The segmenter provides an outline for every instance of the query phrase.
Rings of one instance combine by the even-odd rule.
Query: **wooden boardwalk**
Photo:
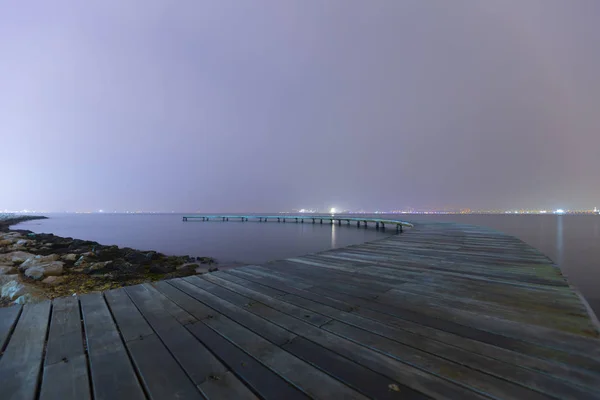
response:
[[[0,309],[0,399],[235,399],[260,398],[288,400],[306,398],[335,399],[413,399],[436,398],[465,399],[600,399],[600,343],[598,330],[584,302],[547,257],[516,238],[483,228],[450,224],[418,224],[404,233],[369,243],[274,262],[75,297],[57,299],[52,302]]]

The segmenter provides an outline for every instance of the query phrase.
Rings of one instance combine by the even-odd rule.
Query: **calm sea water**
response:
[[[257,263],[350,245],[380,238],[387,235],[375,230],[325,224],[266,223],[246,222],[182,222],[179,214],[49,214],[50,219],[24,222],[17,227],[40,233],[49,233],[146,250],[156,250],[167,254],[216,257],[221,263]],[[386,216],[378,215],[379,218],[431,221],[457,222],[485,226],[516,236],[545,253],[558,264],[571,283],[579,288],[599,316],[600,312],[600,216],[512,215],[400,215]]]

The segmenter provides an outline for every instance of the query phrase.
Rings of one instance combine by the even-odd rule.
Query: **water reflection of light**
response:
[[[336,224],[332,224],[331,227],[332,228],[331,235],[331,246],[332,248],[336,248],[337,247],[336,232]]]

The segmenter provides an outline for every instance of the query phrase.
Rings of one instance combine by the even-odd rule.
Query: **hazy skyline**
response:
[[[181,210],[270,212],[297,208],[384,209],[453,207],[479,209],[504,208],[589,209],[600,205],[600,78],[600,27],[597,23],[600,7],[598,0],[480,0],[277,1],[87,1],[22,2],[7,0],[0,15],[0,142],[3,165],[0,209],[89,210]]]

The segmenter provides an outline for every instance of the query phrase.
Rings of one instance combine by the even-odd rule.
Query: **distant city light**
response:
[[[563,214],[566,212],[562,209],[557,209],[555,212],[555,214]]]
[[[330,212],[331,214],[335,214],[336,212],[336,208],[332,207],[330,210]]]

